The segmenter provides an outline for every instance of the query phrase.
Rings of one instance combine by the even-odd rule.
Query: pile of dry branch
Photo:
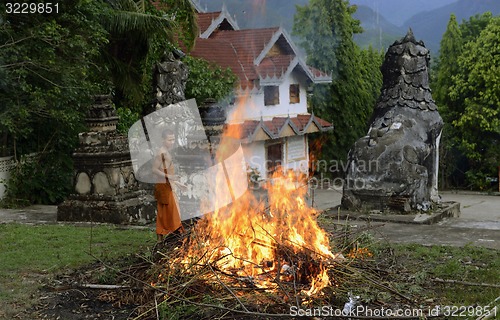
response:
[[[102,298],[117,305],[126,304],[134,304],[138,305],[134,319],[209,319],[213,318],[240,319],[259,319],[289,317],[291,307],[304,309],[320,306],[332,306],[341,309],[348,300],[348,293],[353,287],[372,286],[393,295],[397,301],[408,304],[412,301],[380,280],[380,274],[385,272],[371,267],[370,253],[364,248],[355,248],[356,234],[351,230],[345,229],[340,233],[332,234],[333,238],[348,240],[349,248],[343,248],[343,254],[334,259],[318,259],[320,253],[314,252],[307,248],[298,251],[284,243],[277,244],[274,249],[279,259],[254,264],[253,268],[262,269],[258,276],[242,276],[240,270],[229,270],[221,267],[226,256],[219,254],[216,258],[206,259],[208,255],[214,255],[213,247],[197,257],[190,257],[189,262],[179,263],[179,257],[185,256],[189,242],[196,241],[196,234],[192,231],[167,240],[161,248],[157,248],[152,258],[143,257],[142,261],[119,271],[127,284],[102,292]],[[328,274],[329,284],[321,290],[314,290],[313,275],[317,275],[322,270]]]

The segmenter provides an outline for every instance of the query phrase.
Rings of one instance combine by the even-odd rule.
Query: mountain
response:
[[[496,0],[459,0],[459,1],[431,11],[423,12],[415,15],[404,23],[404,28],[407,29],[411,27],[417,40],[422,39],[425,43],[426,47],[431,50],[431,54],[437,55],[439,50],[441,38],[445,31],[451,14],[455,14],[459,23],[464,19],[467,20],[472,16],[490,11],[494,15],[500,15],[500,1]]]
[[[378,12],[382,15],[391,23],[398,26],[402,26],[404,22],[416,14],[423,11],[430,11],[457,1],[458,0],[351,0],[350,3],[362,6],[368,6],[376,12]]]

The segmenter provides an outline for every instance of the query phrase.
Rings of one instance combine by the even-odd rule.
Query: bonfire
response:
[[[314,209],[307,206],[305,199],[306,188],[291,170],[285,177],[278,171],[267,184],[268,201],[258,200],[250,191],[238,199],[229,207],[222,208],[209,215],[204,216],[194,227],[189,237],[179,250],[178,257],[170,262],[187,270],[195,271],[198,267],[208,265],[226,275],[256,287],[269,290],[277,290],[280,281],[291,281],[302,284],[312,284],[306,292],[310,294],[317,293],[330,284],[327,265],[339,257],[330,251],[328,235],[318,225],[316,219],[318,212]]]
[[[339,285],[333,274],[344,269],[339,266],[346,260],[340,252],[332,252],[329,234],[318,226],[317,218],[320,212],[309,206],[306,200],[308,191],[308,176],[301,172],[278,168],[262,187],[266,196],[249,190],[236,200],[233,195],[219,193],[232,192],[225,187],[227,177],[242,176],[230,170],[242,170],[237,167],[220,169],[215,178],[216,199],[233,198],[229,206],[215,205],[215,211],[205,215],[188,229],[188,233],[159,252],[161,257],[157,262],[157,268],[149,284],[162,293],[155,300],[167,305],[182,301],[204,306],[220,307],[233,313],[239,312],[262,316],[265,309],[287,314],[290,306],[301,306],[310,304],[319,298],[335,296],[335,289]],[[234,141],[240,134],[238,126],[227,126],[221,138],[215,158],[216,162],[222,163],[234,150]],[[205,304],[206,297],[218,303]],[[232,307],[224,306],[226,301],[233,301]],[[232,181],[234,183],[248,183],[245,181]],[[241,191],[242,185],[235,188]]]
[[[239,148],[240,125],[227,125],[215,149],[214,161],[219,169],[214,171],[211,191],[213,196],[201,205],[200,211],[207,213],[186,227],[186,232],[177,237],[171,237],[160,250],[154,250],[153,259],[130,267],[123,273],[136,280],[138,288],[144,288],[142,294],[121,295],[118,302],[140,304],[138,319],[158,318],[171,318],[170,313],[180,309],[181,318],[189,318],[185,306],[193,306],[197,313],[193,319],[218,317],[240,318],[244,316],[261,318],[290,314],[290,308],[336,304],[341,307],[348,299],[348,292],[340,286],[348,276],[353,281],[361,279],[361,273],[353,267],[352,261],[360,261],[371,253],[363,249],[357,248],[354,239],[347,229],[340,231],[338,237],[320,228],[317,219],[321,212],[308,205],[308,176],[303,172],[277,168],[258,192],[247,188],[247,180],[241,179],[245,164],[225,165],[227,159]],[[342,243],[334,246],[330,241],[336,238]],[[247,105],[241,99],[238,110]],[[236,119],[244,117],[236,115]]]
[[[217,297],[224,292],[238,302],[241,311],[249,311],[248,303],[256,309],[261,300],[274,296],[274,304],[278,301],[303,304],[315,297],[322,295],[325,288],[335,288],[335,279],[331,278],[331,270],[336,263],[343,260],[343,255],[331,253],[328,234],[318,226],[316,219],[319,212],[308,206],[305,199],[306,191],[303,178],[291,171],[284,174],[278,171],[272,177],[265,187],[268,196],[263,199],[255,197],[252,192],[248,192],[230,205],[205,216],[196,223],[182,241],[166,249],[159,263],[158,277],[150,283],[155,287],[167,290],[162,298],[167,299],[187,298],[209,292]],[[169,288],[178,293],[178,288],[183,288],[182,295],[173,297]],[[183,279],[184,283],[180,284],[178,279]]]

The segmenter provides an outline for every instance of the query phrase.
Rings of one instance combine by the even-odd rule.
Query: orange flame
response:
[[[189,264],[195,262],[200,265],[209,263],[221,270],[242,277],[250,277],[256,285],[269,289],[277,286],[261,276],[273,270],[286,278],[291,270],[297,274],[305,272],[299,268],[310,269],[307,275],[311,288],[305,294],[314,295],[330,284],[327,268],[321,263],[336,257],[330,250],[328,236],[318,225],[316,218],[318,212],[308,206],[305,200],[307,189],[307,177],[292,171],[284,172],[280,169],[275,172],[266,184],[267,200],[261,200],[249,191],[230,205],[205,216],[198,222],[193,231],[197,241],[191,241],[187,253],[176,261]],[[317,266],[312,268],[287,260],[286,255],[280,256],[282,250],[289,250],[296,254],[306,252],[317,262]],[[227,137],[240,137],[239,126],[229,126],[221,140],[218,157],[223,160],[231,148],[225,145]],[[242,98],[236,111],[236,116],[246,104],[246,100]],[[225,183],[223,175],[216,176],[217,182]],[[230,177],[233,173],[227,172]]]

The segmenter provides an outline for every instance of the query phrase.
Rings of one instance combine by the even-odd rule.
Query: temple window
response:
[[[277,86],[265,86],[264,89],[264,102],[266,106],[274,105],[278,105],[280,103],[279,98],[279,87]]]
[[[292,84],[290,85],[289,94],[290,100],[290,104],[293,104],[300,103],[300,89],[299,84]]]

